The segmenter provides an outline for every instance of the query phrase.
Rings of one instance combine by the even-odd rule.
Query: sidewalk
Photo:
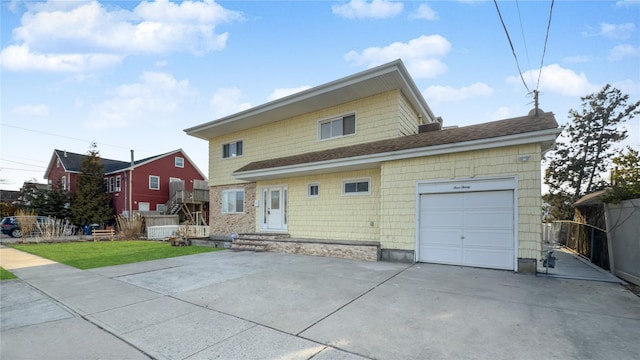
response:
[[[431,264],[374,263],[341,259],[286,254],[221,251],[82,271],[0,246],[0,264],[15,273],[20,279],[0,282],[1,310],[0,358],[5,359],[251,359],[351,360],[374,359],[574,359],[595,358],[636,359],[640,349],[640,299],[618,284],[531,276],[504,271]]]

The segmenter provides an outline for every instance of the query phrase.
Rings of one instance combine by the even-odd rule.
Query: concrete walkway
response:
[[[612,282],[622,284],[625,282],[609,272],[588,261],[566,247],[560,246],[553,248],[553,256],[556,257],[555,267],[544,267],[542,262],[539,262],[537,270],[540,276],[545,276],[561,278],[597,281]]]
[[[0,359],[292,359],[592,359],[636,359],[640,351],[640,299],[618,284],[538,277],[502,271],[427,264],[374,263],[339,259],[281,254],[224,251],[82,271],[3,247],[0,251],[0,265],[14,272],[20,279],[0,282],[1,308]]]

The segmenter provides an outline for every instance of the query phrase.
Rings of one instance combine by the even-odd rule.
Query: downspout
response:
[[[132,182],[134,166],[134,149],[130,150],[131,154],[130,174],[129,175],[129,190],[128,188],[129,194],[129,218],[132,218],[133,212],[132,203],[133,205],[132,196]]]

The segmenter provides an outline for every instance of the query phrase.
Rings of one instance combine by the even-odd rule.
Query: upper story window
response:
[[[175,167],[184,168],[184,158],[180,157],[175,157]]]
[[[121,177],[119,174],[115,179],[115,191],[117,192],[121,191]]]
[[[149,178],[149,189],[155,190],[159,190],[160,188],[160,180],[159,176],[150,175]]]
[[[224,144],[222,146],[222,150],[223,158],[228,158],[232,157],[241,156],[243,153],[243,142],[241,141],[237,141],[235,142]]]
[[[67,190],[67,183],[66,176],[62,176],[61,181],[62,190],[65,191]]]
[[[351,114],[344,116],[328,120],[322,121],[319,124],[319,139],[323,140],[355,134],[356,120],[355,114]]]
[[[109,192],[114,192],[115,188],[115,179],[114,177],[110,177],[109,180]]]

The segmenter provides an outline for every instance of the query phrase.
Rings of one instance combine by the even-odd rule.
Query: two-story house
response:
[[[134,212],[148,213],[152,212],[162,214],[184,212],[188,215],[198,211],[201,217],[207,218],[209,197],[206,177],[181,148],[173,151],[142,159],[134,160],[132,151],[130,161],[123,161],[100,158],[100,163],[103,167],[105,172],[104,185],[106,190],[111,196],[111,202],[116,214],[127,216]],[[81,171],[82,162],[86,155],[55,149],[44,176],[52,186],[61,186],[64,191],[75,192],[77,179]]]
[[[211,199],[210,224],[212,234],[252,233],[285,233],[292,239],[314,239],[319,243],[361,242],[380,244],[380,258],[473,266],[535,272],[536,262],[541,256],[541,157],[553,144],[560,131],[552,113],[534,112],[526,116],[464,127],[442,128],[442,120],[434,115],[401,61],[398,60],[185,130],[187,134],[207,140],[209,144],[209,180]]]

